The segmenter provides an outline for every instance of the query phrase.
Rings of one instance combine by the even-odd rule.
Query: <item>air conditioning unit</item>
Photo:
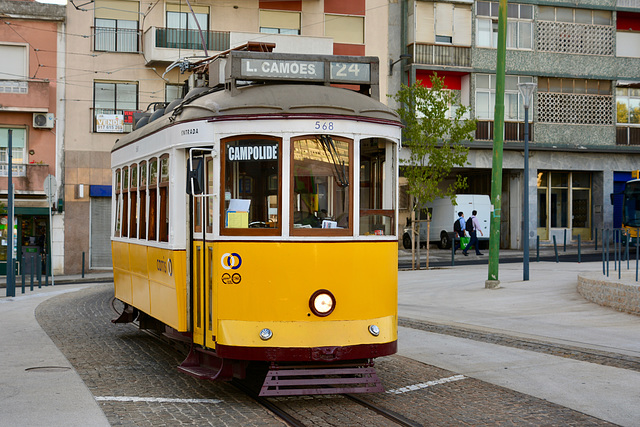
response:
[[[54,127],[54,120],[55,118],[53,113],[33,113],[33,128],[46,128],[50,129]]]

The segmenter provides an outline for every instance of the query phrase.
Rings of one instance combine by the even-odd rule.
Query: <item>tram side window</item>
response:
[[[214,166],[213,159],[209,158],[208,157],[206,165],[207,181],[206,194],[213,194],[214,190],[213,187],[214,183],[213,166]],[[214,197],[207,197],[207,214],[206,229],[207,233],[213,233],[213,223],[214,201]]]
[[[394,207],[395,195],[395,180],[396,172],[392,169],[393,161],[387,161],[388,156],[390,160],[395,155],[393,142],[377,138],[363,139],[360,144],[360,235],[395,235],[395,211]]]
[[[122,237],[128,237],[128,226],[129,228],[128,216],[129,202],[128,204],[129,195],[128,191],[129,185],[129,168],[124,166],[123,170],[122,185],[123,192],[122,221]]]
[[[160,196],[159,217],[159,241],[168,242],[169,228],[169,155],[163,155],[160,160],[160,173],[159,192]]]
[[[224,198],[221,207],[222,219],[221,217],[222,233],[229,235],[279,235],[281,226],[280,215],[280,184],[281,180],[280,143],[279,139],[263,137],[240,138],[230,139],[223,141],[225,156],[223,175],[224,176],[223,189]]]
[[[147,177],[147,163],[144,161],[140,163],[139,170],[140,184],[139,197],[140,203],[139,201],[140,208],[138,226],[139,224],[139,239],[146,239],[146,209],[147,203],[146,199]]]
[[[158,162],[157,158],[152,158],[149,162],[149,212],[148,235],[148,240],[157,240],[156,226],[157,222],[156,220],[157,214],[157,189],[158,167]]]
[[[137,202],[138,180],[138,166],[135,164],[130,167],[130,207],[131,205],[130,214],[130,238],[137,238],[137,223],[138,219],[137,210]]]
[[[350,234],[352,226],[350,216],[353,194],[351,185],[352,141],[327,135],[314,135],[292,140],[292,160],[291,203],[292,209],[291,214],[292,234],[318,234],[312,229],[317,229],[322,234],[332,234],[343,235]]]
[[[117,169],[115,173],[115,196],[116,202],[115,219],[116,217],[114,235],[116,237],[120,237],[121,227],[121,217],[122,213],[121,210],[122,204],[121,181],[121,170]]]

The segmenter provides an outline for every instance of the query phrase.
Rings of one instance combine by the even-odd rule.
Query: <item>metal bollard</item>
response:
[[[630,234],[628,230],[625,230],[626,238],[626,239],[625,258],[627,262],[627,271],[629,268],[629,261],[630,263],[629,257],[629,246]]]
[[[620,238],[618,244],[619,251],[618,264],[618,279],[622,278],[621,277],[621,270],[622,250],[622,230],[619,231]]]
[[[609,277],[610,267],[609,268],[610,256],[610,238],[609,233],[610,235],[610,231],[608,228],[606,231],[606,276]]]
[[[602,249],[602,263],[603,275],[605,275],[606,274],[605,269],[605,248],[604,241],[603,239]],[[603,237],[604,239],[604,229],[603,231]]]
[[[37,272],[38,284],[38,288],[41,289],[42,281],[42,268],[41,258],[37,263]]]
[[[458,239],[454,236],[453,242],[451,248],[451,266],[454,266],[455,264],[455,247],[456,239]]]
[[[638,280],[638,265],[640,260],[639,257],[639,251],[640,233],[640,229],[637,229],[636,238],[636,283]]]
[[[597,252],[598,248],[598,230],[599,229],[595,228],[595,248],[594,248]]]
[[[24,295],[25,291],[25,267],[24,269],[25,265],[24,257],[22,257],[20,266],[21,264],[22,288],[22,292]]]
[[[49,286],[49,269],[50,265],[49,260],[49,254],[46,254],[45,259],[45,286]]]
[[[34,263],[34,259],[35,258],[31,257],[31,263],[30,261],[31,266],[30,277],[30,290],[33,291],[34,281],[34,272],[35,268]]]
[[[557,236],[553,235],[554,252],[555,252],[556,263],[559,263],[558,253],[557,246],[556,237]]]
[[[577,237],[578,239],[578,263],[581,263],[581,236],[579,233]]]
[[[567,231],[568,230],[564,229],[564,241],[563,252],[566,252],[567,236]]]
[[[80,277],[84,278],[85,274],[85,253],[83,250],[82,255],[82,276]],[[419,257],[418,259],[418,267],[419,265]],[[418,268],[419,270],[419,267]]]
[[[540,244],[540,240],[539,236],[536,236],[536,262],[539,262],[539,256]]]

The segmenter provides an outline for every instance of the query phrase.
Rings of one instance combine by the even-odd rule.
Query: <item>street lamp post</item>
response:
[[[536,83],[528,82],[530,83],[522,83],[518,84],[519,90],[523,97],[525,126],[524,130],[524,213],[523,218],[524,222],[523,227],[523,281],[529,281],[529,245],[530,241],[529,232],[529,122],[528,117],[529,107],[535,90],[537,86]]]

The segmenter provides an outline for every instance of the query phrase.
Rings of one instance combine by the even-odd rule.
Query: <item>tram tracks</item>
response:
[[[399,317],[398,326],[434,333],[468,339],[476,341],[532,351],[571,359],[640,372],[640,357],[594,349],[564,344],[558,344],[530,338],[523,338],[497,332],[487,332],[463,327]]]

